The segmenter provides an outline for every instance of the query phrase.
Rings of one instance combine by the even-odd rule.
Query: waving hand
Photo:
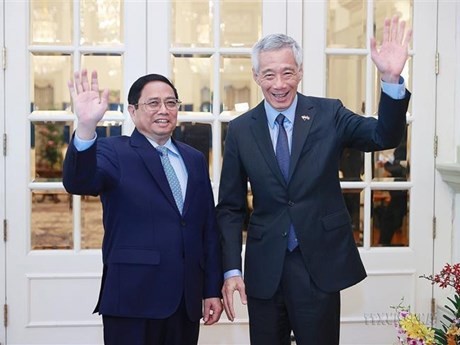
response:
[[[106,88],[101,94],[99,91],[97,72],[93,71],[91,75],[91,83],[89,82],[87,70],[83,69],[81,73],[77,70],[74,74],[74,80],[68,80],[68,87],[73,103],[74,111],[78,120],[78,124],[76,133],[80,139],[93,139],[97,124],[102,118],[108,106],[108,91]]]
[[[383,36],[383,40],[379,50],[377,50],[375,38],[372,38],[370,43],[371,47],[371,57],[373,61],[380,73],[383,81],[391,83],[398,83],[400,75],[404,67],[408,57],[408,49],[409,43],[412,37],[412,29],[405,31],[405,21],[400,22],[398,17],[395,16],[391,19],[386,19],[384,23]]]

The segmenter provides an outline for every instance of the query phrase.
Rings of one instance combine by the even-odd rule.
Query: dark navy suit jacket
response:
[[[99,300],[95,311],[104,315],[161,319],[172,315],[184,296],[187,311],[191,320],[196,321],[202,316],[202,299],[221,296],[222,273],[220,244],[216,225],[213,196],[208,173],[208,166],[202,153],[183,143],[173,141],[184,161],[188,174],[188,181],[182,216],[177,208],[157,151],[143,135],[135,129],[131,137],[123,136],[98,139],[94,145],[85,151],[78,152],[71,141],[64,162],[63,184],[69,193],[84,195],[100,195],[103,208],[103,223],[105,232],[102,249],[104,270]]]
[[[345,108],[339,100],[310,97],[299,94],[293,129],[289,179],[287,184],[278,166],[270,136],[263,102],[245,114],[230,122],[226,139],[217,210],[218,222],[222,236],[224,272],[233,269],[242,269],[241,247],[242,243],[242,225],[246,214],[247,184],[249,179],[253,196],[253,212],[250,217],[247,234],[244,276],[247,295],[257,298],[271,298],[279,285],[287,244],[287,234],[290,223],[294,225],[306,268],[317,286],[324,291],[335,292],[355,284],[365,278],[366,273],[353,237],[350,217],[343,199],[339,179],[339,163],[343,148],[349,147],[364,151],[380,150],[397,146],[403,136],[410,93],[406,89],[406,97],[401,100],[394,100],[382,92],[379,108],[379,119],[360,116]]]

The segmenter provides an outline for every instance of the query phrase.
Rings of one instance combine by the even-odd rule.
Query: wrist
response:
[[[94,139],[95,135],[95,130],[97,129],[93,126],[83,126],[79,124],[76,130],[76,135],[77,135],[79,139],[86,140],[90,140]]]
[[[399,84],[400,82],[400,75],[382,74],[381,76],[381,80],[387,83],[394,84]]]

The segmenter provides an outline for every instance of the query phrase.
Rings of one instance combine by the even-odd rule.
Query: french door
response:
[[[228,122],[259,102],[262,96],[251,76],[250,47],[262,35],[274,32],[285,32],[302,44],[304,51],[304,78],[300,91],[309,95],[341,98],[346,106],[365,116],[375,116],[378,99],[378,78],[369,56],[369,37],[380,31],[383,17],[398,13],[414,27],[415,33],[405,77],[408,87],[413,93],[408,119],[405,159],[406,171],[402,177],[388,176],[378,161],[396,154],[392,151],[377,154],[347,155],[341,167],[342,187],[353,221],[355,238],[369,275],[365,281],[343,292],[341,344],[380,344],[394,342],[390,305],[398,304],[402,297],[420,313],[430,313],[431,288],[416,277],[431,272],[434,160],[430,155],[434,134],[435,74],[426,69],[435,53],[436,2],[394,1],[216,1],[95,1],[4,1],[5,44],[8,62],[0,80],[3,86],[0,131],[7,134],[5,154],[0,164],[1,217],[7,222],[8,237],[0,246],[6,282],[0,289],[8,310],[6,331],[0,334],[0,342],[10,344],[102,344],[102,328],[99,316],[91,314],[98,295],[101,270],[100,244],[102,236],[100,203],[97,198],[67,195],[62,187],[60,165],[75,124],[66,84],[73,71],[84,67],[98,70],[102,87],[110,89],[110,109],[98,128],[98,136],[130,134],[133,128],[126,110],[126,93],[133,81],[145,73],[161,73],[171,78],[177,87],[183,103],[175,136],[203,151],[208,159],[215,197],[219,186],[222,147]],[[202,328],[199,344],[249,344],[247,311],[237,304],[237,320],[230,324],[224,315],[218,325]],[[380,243],[385,221],[384,215],[396,197],[396,191],[404,197],[401,222],[388,243]],[[354,160],[355,170],[345,168]]]
[[[5,214],[6,196],[5,189],[6,182],[5,179],[5,155],[2,153],[0,160],[0,219],[5,220]],[[0,132],[3,138],[5,131],[5,79],[4,68],[0,72],[0,83],[1,87],[0,94]],[[6,282],[6,258],[5,241],[0,241],[0,281]],[[0,300],[5,307],[6,305],[6,295],[5,291],[6,283],[0,285]],[[4,25],[0,25],[0,42],[2,47],[4,47]],[[3,23],[4,13],[4,0],[0,1],[0,17]],[[5,328],[3,325],[0,329],[0,343],[5,337]],[[0,60],[0,62],[3,66],[4,60],[3,54]],[[4,145],[1,143],[2,151]]]
[[[146,73],[146,2],[133,2],[128,5],[120,1],[45,1],[5,1],[5,26],[8,63],[5,73],[5,131],[8,135],[5,178],[6,212],[5,218],[8,223],[8,239],[6,243],[6,296],[8,311],[5,343],[10,344],[102,344],[102,330],[100,317],[92,314],[98,294],[102,266],[100,248],[102,236],[100,203],[97,198],[67,195],[62,184],[62,160],[74,128],[75,119],[71,111],[70,99],[66,84],[74,71],[81,68],[96,69],[100,74],[101,87],[110,89],[110,109],[98,127],[98,136],[121,135],[131,130],[125,111],[125,91],[138,76]]]
[[[423,274],[430,274],[432,269],[433,251],[433,212],[434,156],[433,152],[436,80],[435,70],[430,68],[436,52],[436,2],[386,1],[330,1],[326,2],[304,2],[304,17],[303,44],[306,55],[304,73],[303,91],[307,94],[340,98],[347,107],[364,116],[377,116],[379,80],[369,54],[369,37],[374,36],[381,41],[383,18],[397,14],[415,29],[409,60],[403,73],[407,86],[413,95],[407,117],[407,133],[402,143],[395,150],[362,154],[351,151],[343,152],[340,173],[344,198],[352,218],[355,238],[369,277],[363,282],[342,293],[341,344],[392,344],[396,338],[393,324],[396,314],[390,307],[399,304],[401,300],[422,315],[427,316],[431,314],[431,286],[417,277]],[[387,167],[397,160],[400,164],[397,175]]]

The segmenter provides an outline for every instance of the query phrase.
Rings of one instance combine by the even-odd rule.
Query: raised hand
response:
[[[405,21],[400,22],[398,16],[395,16],[391,19],[385,19],[383,33],[383,40],[379,50],[377,50],[375,38],[371,38],[370,44],[371,50],[371,57],[381,75],[381,79],[386,82],[393,83],[398,83],[400,75],[404,67],[408,57],[408,47],[412,37],[412,29],[405,31]]]
[[[98,82],[97,72],[93,71],[91,75],[91,84],[89,83],[87,70],[83,69],[81,73],[77,70],[74,74],[74,80],[68,80],[68,87],[73,103],[74,111],[78,120],[78,124],[76,133],[80,139],[88,140],[94,138],[94,134],[96,129],[97,124],[102,118],[108,107],[108,97],[109,93],[107,88],[100,94]]]

